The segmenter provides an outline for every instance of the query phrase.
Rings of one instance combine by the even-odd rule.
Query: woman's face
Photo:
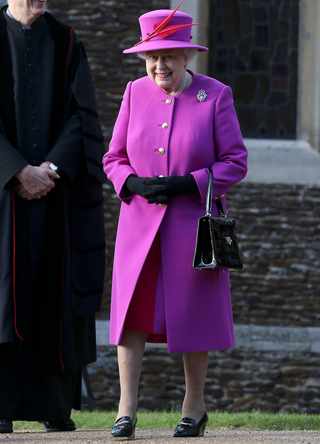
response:
[[[177,91],[181,85],[184,79],[187,63],[187,59],[182,50],[177,48],[173,49],[153,51],[146,52],[146,68],[148,76],[154,83],[163,89],[169,94]]]

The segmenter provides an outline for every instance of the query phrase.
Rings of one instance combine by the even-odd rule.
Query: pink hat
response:
[[[149,12],[141,16],[139,19],[142,35],[141,42],[137,43],[134,47],[124,50],[123,53],[134,53],[159,50],[174,48],[194,48],[199,50],[197,51],[208,51],[208,48],[191,43],[191,27],[199,24],[192,24],[192,17],[185,13],[178,11],[177,10],[182,3],[182,1],[175,10],[158,10]]]

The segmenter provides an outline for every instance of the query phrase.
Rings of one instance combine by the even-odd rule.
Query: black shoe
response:
[[[173,437],[203,437],[204,435],[205,428],[209,419],[206,410],[205,412],[197,424],[194,419],[187,417],[182,418],[176,428],[174,432]]]
[[[46,431],[49,432],[59,432],[72,431],[76,430],[76,427],[74,421],[70,419],[71,420],[65,421],[55,421],[57,422],[51,421],[44,421],[43,423]]]
[[[135,436],[135,429],[137,422],[137,418],[136,414],[135,414],[132,420],[129,416],[123,416],[116,420],[113,427],[111,431],[112,436],[116,438],[134,438]]]
[[[0,433],[12,433],[13,431],[12,422],[11,420],[7,420],[1,419],[0,422]]]

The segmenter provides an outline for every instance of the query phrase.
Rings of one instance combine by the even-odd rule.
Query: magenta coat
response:
[[[179,96],[168,96],[147,77],[131,82],[127,86],[108,152],[103,159],[104,169],[122,202],[119,220],[114,260],[110,325],[110,344],[120,344],[125,318],[138,278],[151,245],[159,229],[161,242],[161,260],[168,352],[189,352],[213,350],[234,347],[233,323],[228,272],[219,270],[194,270],[192,266],[198,218],[205,214],[205,200],[208,182],[208,170],[212,169],[214,177],[214,197],[221,197],[225,206],[225,193],[235,184],[245,177],[247,169],[247,151],[243,143],[230,88],[211,78],[195,74],[193,84]],[[124,191],[124,183],[130,174],[145,177],[183,175],[190,174],[194,175],[200,194],[185,194],[171,199],[170,204],[163,208],[156,204],[148,204],[146,199]],[[197,97],[199,90],[204,90],[207,95],[206,101],[199,101]],[[214,205],[212,210],[218,214]]]

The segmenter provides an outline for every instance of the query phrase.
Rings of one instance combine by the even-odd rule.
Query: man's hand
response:
[[[23,186],[27,193],[28,193],[34,198],[39,199],[43,196],[47,195],[55,186],[54,180],[60,177],[57,173],[49,168],[40,167],[28,165],[20,170],[15,176]]]
[[[27,192],[23,185],[19,182],[18,182],[13,186],[13,190],[15,194],[15,195],[23,199],[29,200],[29,201],[34,199],[34,198],[31,194]]]
[[[41,168],[48,169],[50,169],[49,164],[48,162],[44,162],[38,166]]]

